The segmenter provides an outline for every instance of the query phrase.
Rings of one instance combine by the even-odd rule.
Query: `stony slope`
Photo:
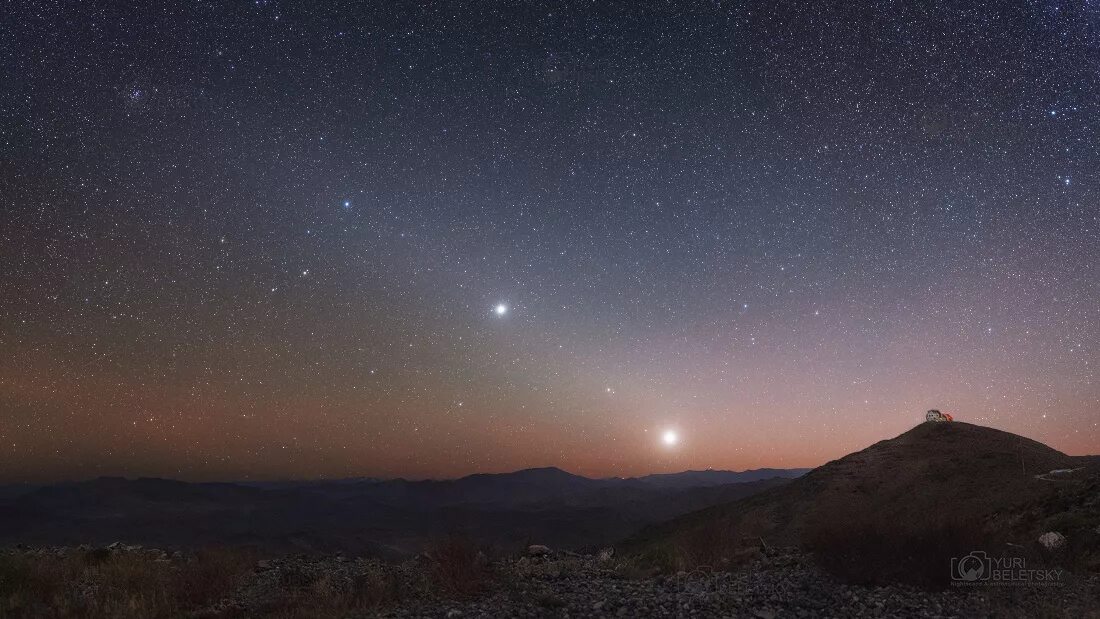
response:
[[[635,549],[672,540],[697,528],[718,522],[747,539],[763,538],[772,544],[798,544],[808,522],[839,507],[874,513],[878,518],[916,524],[922,521],[977,518],[991,526],[1018,530],[1036,523],[1021,521],[1021,505],[1037,505],[1059,490],[1059,485],[1034,477],[1050,470],[1082,466],[1085,461],[1067,455],[1032,440],[1006,432],[966,423],[924,423],[893,439],[883,441],[817,468],[784,486],[732,503],[703,510],[645,529],[626,545]]]

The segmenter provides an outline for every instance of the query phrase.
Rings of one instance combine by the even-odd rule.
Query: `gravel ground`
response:
[[[746,569],[735,572],[707,573],[683,573],[673,576],[638,579],[624,578],[590,557],[558,559],[520,559],[503,567],[502,585],[484,597],[459,604],[436,601],[407,605],[379,614],[383,617],[727,617],[762,619],[785,617],[967,617],[980,615],[982,601],[979,596],[956,592],[928,593],[900,587],[869,589],[837,585],[798,554],[787,554],[759,560]]]
[[[497,561],[491,565],[491,582],[484,593],[462,601],[441,597],[420,563],[389,565],[364,560],[291,558],[263,564],[255,580],[240,591],[231,604],[246,612],[295,580],[314,580],[321,575],[350,582],[358,573],[385,574],[402,583],[404,600],[398,605],[354,616],[391,618],[602,617],[723,617],[755,619],[837,617],[914,618],[966,617],[1100,617],[1100,583],[1096,577],[1073,580],[1057,588],[1031,588],[1012,592],[968,589],[928,592],[904,586],[862,587],[841,585],[818,569],[807,556],[794,551],[782,551],[758,559],[741,571],[716,573],[700,572],[644,578],[625,578],[618,564],[592,556],[558,555]]]
[[[629,577],[638,570],[629,563],[603,557],[563,553],[499,560],[486,564],[487,584],[479,594],[459,600],[443,594],[432,574],[432,561],[424,557],[397,564],[362,558],[289,556],[260,561],[238,589],[221,601],[187,615],[193,617],[263,617],[289,607],[288,601],[321,601],[320,611],[292,616],[411,618],[582,617],[722,617],[756,619],[838,617],[908,618],[1033,617],[1100,618],[1100,574],[1066,577],[1054,587],[958,588],[933,593],[905,586],[865,587],[842,585],[816,567],[810,557],[790,549],[773,551],[732,572],[699,571],[665,576]],[[369,607],[355,604],[340,606],[355,594],[383,582],[384,597],[401,601],[371,610],[349,611],[340,609]],[[189,555],[121,545],[110,552],[137,553],[168,565],[192,560]],[[23,554],[66,556],[73,549],[53,548],[14,551]],[[325,601],[340,601],[327,607]]]

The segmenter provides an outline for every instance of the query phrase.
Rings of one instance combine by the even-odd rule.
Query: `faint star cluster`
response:
[[[0,112],[0,478],[56,479],[115,474],[210,479],[365,476],[443,476],[551,465],[590,475],[626,475],[684,469],[813,466],[907,430],[930,408],[1037,439],[1069,453],[1100,452],[1100,8],[1089,3],[571,2],[517,1],[495,11],[467,2],[305,3],[258,1],[168,4],[155,10],[101,2],[15,3],[0,34],[5,76]]]

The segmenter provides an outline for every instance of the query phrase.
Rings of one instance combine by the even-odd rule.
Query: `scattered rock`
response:
[[[1062,548],[1066,542],[1065,536],[1057,532],[1048,532],[1043,534],[1038,538],[1038,542],[1046,548],[1050,550],[1056,550]]]
[[[544,545],[533,544],[528,546],[527,551],[527,556],[538,557],[542,557],[547,556],[551,554],[550,548]]]
[[[597,560],[601,562],[606,562],[611,560],[614,554],[614,548],[605,548],[600,550],[597,556]]]
[[[624,576],[608,568],[606,552],[589,555],[553,553],[545,546],[535,546],[531,556],[494,560],[491,565],[492,580],[479,595],[454,599],[441,591],[430,566],[412,559],[398,564],[339,555],[317,556],[295,555],[260,560],[232,593],[193,612],[191,617],[262,616],[288,595],[307,594],[323,584],[322,591],[351,591],[370,582],[400,582],[400,602],[360,615],[395,619],[526,617],[630,617],[770,619],[839,617],[870,618],[890,617],[936,619],[993,615],[986,590],[973,589],[932,592],[903,586],[863,587],[840,584],[820,570],[811,558],[793,549],[774,548],[767,557],[758,557],[745,568],[729,572],[705,570],[685,571],[673,576]],[[1038,587],[1025,589],[1033,601],[1021,600],[1021,616],[1035,616],[1055,602],[1066,616],[1087,616],[1087,611],[1096,607],[1092,592],[1100,583],[1100,576],[1078,586],[1074,581],[1058,588]],[[49,557],[72,548],[55,547],[28,549],[0,549],[0,553],[17,553]],[[155,561],[167,554],[154,548],[138,555]],[[1037,597],[1048,593],[1057,597],[1057,602]],[[1067,607],[1061,599],[1077,599]],[[192,557],[176,552],[170,557]]]

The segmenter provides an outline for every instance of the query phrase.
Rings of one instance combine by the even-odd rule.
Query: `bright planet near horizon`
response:
[[[677,432],[673,430],[666,430],[662,435],[662,442],[667,446],[672,446],[676,445],[679,441],[679,437]]]

